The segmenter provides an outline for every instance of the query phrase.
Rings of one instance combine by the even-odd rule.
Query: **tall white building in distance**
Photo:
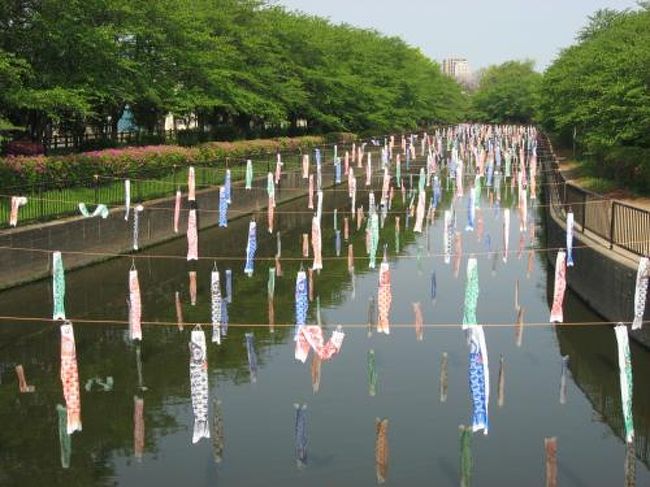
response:
[[[470,83],[472,72],[469,63],[466,58],[452,57],[450,58],[443,59],[442,64],[442,72],[445,74],[454,78],[461,83]]]

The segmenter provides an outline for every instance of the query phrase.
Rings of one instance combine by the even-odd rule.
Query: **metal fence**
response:
[[[574,214],[574,219],[577,230],[583,232],[587,231],[606,241],[610,249],[619,247],[640,256],[650,255],[650,213],[646,210],[623,203],[583,189],[567,182],[559,169],[557,159],[548,140],[542,140],[543,144],[547,145],[552,158],[544,162],[547,179],[547,201],[562,217],[566,217],[567,210],[571,209]]]
[[[115,133],[113,138],[110,134],[90,132],[79,135],[74,135],[69,133],[57,134],[46,136],[43,140],[43,144],[48,153],[63,153],[80,150],[80,148],[97,145],[96,149],[107,144],[118,145],[139,145],[144,143],[149,144],[156,142],[161,144],[170,143],[177,143],[178,135],[177,131],[173,130],[167,130],[155,133],[148,133],[140,131],[125,131]]]
[[[173,166],[168,174],[154,178],[143,177],[141,173],[121,174],[115,177],[107,176],[97,176],[81,181],[76,180],[68,186],[52,185],[44,179],[29,186],[15,187],[0,186],[0,229],[8,228],[11,209],[11,196],[26,196],[29,203],[19,209],[19,224],[45,222],[68,216],[80,214],[78,203],[85,203],[92,212],[95,205],[102,204],[113,207],[125,204],[125,189],[124,180],[129,178],[132,204],[173,196],[178,188],[186,192],[189,166]],[[207,166],[195,165],[196,190],[214,188],[224,184],[226,170],[230,168],[232,181],[240,181],[245,178],[246,158],[227,158],[218,165],[211,164]],[[277,152],[249,156],[253,163],[255,178],[260,177],[275,169]],[[283,172],[299,171],[302,166],[302,149],[280,152],[283,163]],[[333,146],[337,145],[340,155],[351,148],[349,143],[321,144],[322,160],[331,164],[333,157]]]
[[[26,196],[29,203],[19,209],[19,224],[44,222],[67,216],[79,215],[78,203],[85,203],[92,212],[94,205],[103,204],[112,207],[125,204],[125,179],[130,179],[131,200],[134,204],[159,198],[173,196],[178,188],[186,191],[189,166],[174,166],[166,176],[152,178],[147,178],[136,172],[118,177],[104,176],[97,176],[81,181],[76,180],[68,186],[51,185],[44,180],[27,187],[0,187],[0,228],[8,228],[11,209],[11,196]],[[245,174],[246,160],[242,159],[228,159],[216,166],[205,166],[195,165],[196,190],[211,188],[224,184],[226,169],[230,169],[233,182],[244,179]],[[275,168],[276,153],[249,157],[253,162],[255,178],[260,176]],[[302,157],[298,151],[281,152],[284,165],[283,171],[297,170]]]
[[[238,139],[246,139],[284,137],[295,137],[311,134],[306,128],[290,130],[274,127],[248,131],[238,131],[229,126],[215,126],[211,130],[193,129],[176,129],[158,130],[151,132],[143,130],[120,131],[115,133],[97,132],[86,132],[81,134],[65,133],[67,132],[46,135],[41,141],[47,154],[62,154],[116,147],[166,144],[190,146],[213,141],[228,141]]]

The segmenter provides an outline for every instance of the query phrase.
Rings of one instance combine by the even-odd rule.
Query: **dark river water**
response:
[[[480,291],[477,313],[479,323],[484,323],[491,381],[489,434],[475,433],[471,438],[471,484],[503,486],[543,485],[545,480],[545,437],[557,437],[558,484],[578,486],[608,486],[624,484],[626,449],[621,411],[615,333],[609,326],[548,326],[553,284],[544,251],[533,252],[528,249],[545,247],[542,214],[530,204],[529,219],[537,228],[520,236],[515,197],[504,187],[500,210],[484,187],[474,233],[465,230],[468,194],[454,202],[463,253],[446,264],[443,255],[443,211],[451,206],[451,194],[447,191],[433,221],[420,235],[413,232],[413,218],[406,224],[400,193],[396,194],[392,210],[401,215],[400,250],[396,252],[394,212],[389,214],[380,233],[380,249],[387,243],[392,282],[391,335],[385,336],[368,329],[369,299],[377,297],[378,269],[368,270],[364,232],[350,222],[356,272],[353,283],[346,261],[348,242],[343,241],[340,258],[336,259],[332,209],[339,208],[339,230],[350,209],[344,185],[325,191],[323,221],[323,271],[315,275],[308,322],[317,322],[316,297],[320,299],[320,318],[326,339],[339,323],[346,335],[339,354],[322,363],[319,391],[313,392],[311,355],[306,364],[295,361],[293,336],[295,276],[301,264],[311,266],[311,259],[301,260],[301,236],[312,228],[306,197],[278,206],[275,227],[281,231],[283,276],[277,278],[273,305],[275,328],[270,330],[266,279],[276,251],[276,236],[267,233],[265,213],[258,215],[258,258],[252,278],[243,274],[248,217],[230,223],[228,229],[212,228],[200,232],[200,255],[219,256],[218,269],[233,269],[233,299],[228,308],[230,325],[221,345],[210,342],[211,327],[206,325],[211,423],[213,399],[219,399],[224,431],[222,460],[215,463],[213,438],[192,444],[193,415],[190,390],[188,345],[192,324],[178,329],[175,296],[178,291],[185,323],[210,322],[210,260],[194,263],[155,256],[186,255],[184,237],[145,251],[135,262],[139,271],[144,321],[164,323],[143,325],[143,341],[138,347],[129,340],[126,324],[100,321],[126,321],[130,258],[119,258],[66,274],[66,311],[70,318],[99,320],[95,323],[75,323],[83,428],[71,436],[70,468],[62,468],[56,404],[64,404],[59,373],[59,327],[53,323],[3,322],[0,335],[0,484],[28,486],[79,485],[174,486],[178,485],[289,486],[376,485],[376,418],[388,418],[386,482],[391,485],[459,485],[461,477],[460,425],[471,423],[472,405],[468,383],[468,347],[462,323],[467,261],[473,252],[478,260]],[[650,414],[650,354],[632,342],[637,485],[650,485],[647,446]],[[51,283],[44,281],[0,293],[0,315],[51,317]],[[297,403],[306,403],[307,462],[298,468],[294,440]],[[564,306],[565,322],[597,322],[601,320],[568,290]],[[510,254],[506,264],[501,259],[503,210],[511,206]],[[244,333],[253,332],[258,362],[256,382],[251,381]],[[35,393],[19,393],[14,365],[22,364]],[[376,396],[369,395],[368,352],[374,350],[377,377]],[[89,379],[110,376],[115,381],[111,391],[83,388]],[[420,303],[424,325],[422,341],[416,338],[413,303]],[[190,304],[188,273],[197,270],[197,305]],[[441,402],[441,361],[447,353],[447,399]],[[524,327],[516,329],[515,287],[518,280]],[[565,397],[561,397],[562,356],[569,355]],[[499,398],[499,358],[503,357],[503,397]],[[436,272],[436,298],[431,300],[431,275]],[[357,202],[367,207],[367,193],[359,192]],[[144,445],[139,447],[137,437],[144,423]]]

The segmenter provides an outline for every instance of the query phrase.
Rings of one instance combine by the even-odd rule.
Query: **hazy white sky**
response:
[[[374,28],[388,35],[398,35],[411,45],[418,47],[428,56],[438,61],[445,57],[456,56],[467,57],[473,69],[514,59],[533,58],[538,70],[543,70],[550,63],[560,50],[573,42],[576,33],[587,21],[587,16],[601,8],[623,9],[637,6],[634,0],[403,0],[274,0],[291,10],[297,10],[330,18],[334,23],[346,23],[365,28]]]

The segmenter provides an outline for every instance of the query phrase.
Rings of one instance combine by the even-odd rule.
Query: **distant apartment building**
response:
[[[468,61],[464,58],[454,57],[443,59],[442,64],[442,72],[447,75],[454,78],[461,83],[468,83],[471,79],[472,72]]]

